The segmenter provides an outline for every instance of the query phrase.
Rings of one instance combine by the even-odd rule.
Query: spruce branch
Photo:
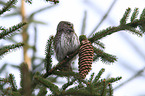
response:
[[[59,68],[59,66],[60,66],[68,62],[70,61],[68,60],[70,60],[78,54],[79,48],[72,54],[71,53],[68,57],[70,58],[66,58],[60,62],[55,66],[48,72],[43,75],[42,77],[46,78],[47,77],[53,73],[53,72]]]
[[[59,0],[47,0],[45,1],[53,2],[55,4],[59,3]]]
[[[140,16],[140,19],[145,19],[145,8],[144,8]]]
[[[62,94],[65,95],[69,95],[67,94],[74,96],[81,96],[79,95],[84,96],[105,96],[114,92],[111,92],[111,87],[109,90],[108,86],[111,86],[108,84],[110,84],[117,81],[121,79],[121,77],[114,78],[104,79],[98,80],[102,77],[101,76],[105,70],[105,69],[102,68],[99,72],[95,77],[94,79],[94,74],[92,74],[89,80],[81,80],[81,82],[79,78],[78,81],[79,85],[69,89],[65,91],[64,90]],[[83,86],[82,84],[83,82]],[[84,85],[85,83],[85,87]]]
[[[126,22],[130,14],[131,10],[131,8],[130,8],[126,9],[126,10],[121,20],[120,21],[120,25],[122,25],[126,24]]]
[[[33,50],[33,54],[31,58],[32,62],[32,67],[34,71],[36,67],[37,69],[40,65],[41,64],[35,65],[34,66],[34,62],[36,58],[37,47],[36,49],[37,43],[37,35],[38,31],[37,30],[36,25],[34,25],[34,45],[32,47]]]
[[[26,3],[32,4],[32,0],[25,0]]]
[[[101,42],[99,41],[95,41],[94,44],[96,44],[100,47],[104,49],[105,49],[105,45]]]
[[[0,5],[4,5],[4,6],[8,3],[1,0],[0,3]],[[11,5],[12,8],[18,8],[14,5]]]
[[[2,26],[0,26],[0,30],[6,30],[6,28]]]
[[[78,78],[79,74],[77,72],[69,71],[55,71],[51,74],[56,75],[62,77],[68,77],[72,76],[76,78]]]
[[[11,6],[15,4],[17,0],[9,0],[6,4],[2,9],[1,11],[0,9],[0,15],[9,10]]]
[[[133,50],[137,52],[136,55],[137,53],[140,57],[141,58],[145,61],[145,54],[141,51],[139,46],[138,45],[133,42],[135,41],[130,40],[126,34],[122,34],[120,35],[124,38],[122,39],[126,39],[124,40],[127,41],[128,45],[130,45],[131,46]],[[126,65],[128,65],[127,63]]]
[[[23,96],[18,92],[13,91],[11,94],[11,96]]]
[[[67,83],[63,85],[61,89],[64,90],[74,83],[77,79],[73,79],[72,81],[68,82]]]
[[[90,39],[89,37],[89,41],[93,42],[92,43],[107,36],[112,34],[118,31],[124,30],[128,30],[128,26],[129,27],[137,28],[135,27],[140,26],[145,23],[145,20],[139,20],[141,19],[137,20],[131,23],[123,24],[125,25],[120,25],[116,27],[109,27],[105,29],[95,33]],[[142,33],[138,32],[131,32],[137,34],[138,36],[142,36]]]
[[[86,91],[88,90],[82,89],[78,90],[71,88],[67,90],[63,93],[63,95],[67,95],[78,96],[91,96],[90,92]],[[91,95],[93,96],[97,95],[96,93],[95,95]]]
[[[14,44],[2,47],[1,49],[0,47],[0,56],[4,55],[5,53],[12,50],[13,49],[15,49],[23,46],[25,44],[21,43],[16,43],[18,44]]]
[[[0,69],[0,74],[5,70],[8,64],[4,64]]]
[[[115,90],[119,88],[127,83],[132,80],[141,75],[145,70],[145,68],[144,68],[140,70],[134,75],[127,80],[122,83],[113,89]]]
[[[103,83],[103,87],[102,91],[101,96],[106,96],[106,80],[104,79],[102,83]]]
[[[135,21],[135,20],[137,17],[139,13],[138,9],[139,10],[138,8],[135,8],[133,13],[132,14],[131,18],[131,22]]]
[[[98,24],[93,30],[89,36],[90,39],[91,35],[95,33],[95,32],[100,26],[107,17],[108,15],[111,11],[113,7],[117,1],[118,0],[114,0],[110,6],[105,14],[101,20]]]
[[[85,33],[86,23],[87,15],[87,11],[85,11],[84,14],[83,23],[82,24],[81,35],[84,35]]]
[[[49,88],[54,95],[59,95],[60,93],[58,86],[57,86],[50,81],[46,79],[42,78],[44,77],[38,76],[34,76],[35,80],[44,85],[45,87]]]
[[[98,83],[98,81],[103,73],[104,71],[105,73],[105,69],[103,67],[95,77],[93,81],[92,82],[94,85],[97,81]]]
[[[94,57],[93,61],[94,61],[99,57],[101,57],[101,61],[105,63],[110,62],[108,63],[113,63],[113,62],[117,61],[117,60],[116,56],[112,55],[109,54],[104,52],[103,50],[99,49],[100,48],[93,47],[94,49],[94,53],[97,55],[94,55]]]
[[[14,77],[14,75],[10,74],[9,75],[9,82],[11,86],[12,90],[13,91],[17,91],[17,88],[16,83]]]
[[[45,57],[46,55],[44,62],[46,69],[46,73],[49,72],[50,68],[51,70],[52,62],[52,57],[50,57],[54,54],[52,46],[53,46],[53,36],[51,36],[47,42],[45,50]]]
[[[108,84],[109,88],[109,96],[113,96],[113,88],[111,83]]]
[[[145,20],[145,8],[144,8],[140,16],[140,20]],[[145,33],[145,24],[144,23],[140,25],[139,26],[140,30],[144,33]]]
[[[90,79],[89,78],[88,82],[92,82],[92,81],[94,77],[94,73],[92,73]]]
[[[122,79],[122,77],[117,77],[115,78],[110,78],[106,80],[106,82],[107,84],[112,83],[118,81]]]
[[[13,32],[14,33],[17,29],[18,30],[25,25],[27,24],[25,23],[20,23],[18,24],[13,26],[8,29],[3,30],[0,34],[0,39],[5,38],[7,36],[11,36]]]
[[[40,87],[40,90],[38,94],[36,95],[39,96],[46,96],[47,92],[46,87]]]

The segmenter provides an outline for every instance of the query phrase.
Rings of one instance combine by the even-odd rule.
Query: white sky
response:
[[[37,20],[43,21],[47,23],[49,25],[38,25],[38,42],[39,46],[37,46],[38,50],[37,54],[41,57],[45,57],[45,48],[46,42],[50,35],[55,35],[56,31],[56,28],[59,21],[64,21],[64,20],[72,22],[74,25],[75,30],[78,36],[80,33],[85,9],[87,12],[87,17],[86,34],[87,36],[91,33],[94,28],[102,18],[110,6],[113,1],[114,0],[60,0],[60,3],[52,9],[44,11],[36,15],[35,18]],[[127,41],[124,40],[120,35],[123,33],[128,36],[128,39],[131,40],[136,43],[138,48],[145,54],[144,49],[145,49],[145,45],[144,43],[145,39],[144,37],[140,38],[135,35],[129,34],[131,32],[126,32],[122,31],[106,37],[101,40],[105,45],[106,49],[105,48],[105,52],[115,55],[118,57],[118,62],[115,63],[110,65],[104,64],[103,63],[99,61],[94,64],[93,65],[92,70],[88,76],[87,77],[88,79],[92,72],[98,73],[98,72],[101,68],[105,68],[106,70],[104,73],[102,78],[105,77],[110,74],[112,76],[110,77],[115,77],[122,76],[123,78],[122,80],[117,82],[117,83],[112,84],[115,86],[120,84],[124,81],[133,76],[134,74],[145,66],[144,60],[139,57],[132,47],[128,45]],[[122,17],[126,9],[130,7],[133,11],[135,7],[139,8],[140,12],[143,10],[145,2],[144,0],[117,0],[116,4],[115,5],[109,15],[99,28],[98,30],[101,30],[106,28],[110,26],[118,26],[120,21],[119,21]],[[143,94],[145,95],[145,84],[143,76],[135,79],[121,87],[117,90],[114,91],[114,96],[135,96]],[[22,49],[19,49],[14,52],[8,54],[4,56],[4,57],[0,62],[2,64],[5,62],[7,62],[18,65],[22,62]],[[49,6],[53,4],[50,4],[42,1],[45,1],[43,0],[33,0],[33,1],[32,5],[28,4],[26,4],[26,13],[28,16],[33,12],[45,6]],[[21,18],[19,16],[15,16],[17,17],[5,18],[0,17],[0,27],[3,24],[7,27],[11,26],[20,22]],[[6,71],[15,74],[16,78],[19,78],[20,73],[19,72],[19,71],[14,69],[10,67],[8,67]],[[29,30],[29,34],[31,34],[30,38],[30,44],[33,44],[33,32],[32,25]],[[127,63],[127,66],[131,67],[135,72],[129,70],[122,66],[120,62],[122,62],[122,61]],[[11,43],[6,42],[2,39],[0,42],[1,45],[6,45]],[[83,1],[89,1],[93,5],[89,6],[88,4],[90,3],[86,3]],[[17,41],[21,41],[22,39],[16,35]],[[17,84],[19,84],[20,79],[17,79]],[[54,64],[56,64],[56,60],[54,60]],[[1,64],[0,67],[2,66]]]

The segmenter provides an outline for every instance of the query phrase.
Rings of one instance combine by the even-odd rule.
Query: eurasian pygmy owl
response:
[[[54,48],[56,55],[56,57],[59,62],[63,60],[65,58],[70,54],[71,54],[78,48],[80,44],[77,36],[73,28],[73,24],[67,21],[62,21],[58,24],[57,28],[57,32],[54,38]],[[71,70],[71,61],[70,61],[64,65],[63,65],[58,69],[61,70],[65,70],[63,71],[70,70]]]

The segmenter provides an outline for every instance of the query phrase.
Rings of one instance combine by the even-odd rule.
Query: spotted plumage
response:
[[[60,62],[70,54],[72,54],[79,46],[79,41],[77,36],[73,28],[73,24],[67,21],[62,21],[58,24],[57,28],[57,32],[54,39],[54,48],[56,55],[57,60]],[[63,70],[71,70],[71,61],[67,63],[68,64],[63,65],[58,69]]]

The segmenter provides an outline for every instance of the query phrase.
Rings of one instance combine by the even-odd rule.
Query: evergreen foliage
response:
[[[28,46],[35,51],[32,52],[34,52],[32,58],[32,68],[31,72],[28,68],[28,65],[24,62],[18,67],[20,71],[21,79],[21,88],[17,88],[14,75],[10,74],[9,75],[8,77],[4,78],[0,78],[0,95],[3,96],[37,96],[44,96],[48,93],[48,89],[51,91],[50,96],[113,96],[113,92],[112,83],[119,81],[123,77],[119,77],[113,78],[114,77],[106,78],[101,78],[102,74],[106,71],[102,68],[96,76],[93,72],[92,74],[89,79],[90,80],[80,78],[78,72],[70,71],[59,71],[57,70],[59,66],[65,63],[66,63],[79,53],[79,49],[59,63],[55,66],[52,65],[52,56],[54,55],[53,48],[53,36],[51,36],[48,40],[46,45],[45,54],[45,58],[37,58],[36,53],[35,55],[36,49],[36,44],[35,42],[34,46]],[[100,57],[102,62],[107,63],[113,63],[117,61],[117,57],[108,53],[104,52],[105,48],[104,44],[101,42],[99,40],[107,36],[120,31],[123,30],[127,30],[134,34],[139,35],[137,36],[142,36],[145,31],[144,25],[145,23],[145,8],[142,12],[139,19],[137,19],[138,13],[138,8],[135,8],[131,16],[130,21],[128,24],[127,21],[129,18],[131,12],[131,8],[128,8],[125,12],[121,20],[120,21],[120,25],[119,25],[115,27],[109,27],[103,30],[96,32],[92,37],[88,38],[89,42],[90,42],[95,45],[90,45],[93,47],[91,53],[93,50],[94,54],[93,60],[90,62],[96,62]],[[15,30],[20,30],[27,23],[20,23],[18,24],[13,26],[7,29],[3,26],[0,26],[0,39],[4,39],[6,37],[11,36],[17,31]],[[17,43],[10,45],[1,47],[0,50],[0,57],[4,55],[6,53],[16,48],[18,48],[24,45],[25,46],[23,43]],[[0,15],[1,15],[8,10],[11,6],[15,4],[16,0],[10,0],[0,11]],[[42,24],[42,22],[37,22],[33,20],[33,16],[37,13],[46,9],[50,8],[51,7],[47,7],[37,11],[30,15],[28,21],[28,25],[30,25],[30,23],[38,24]],[[62,82],[63,84],[59,87],[57,84],[58,77],[61,78],[67,78],[67,82]],[[80,41],[87,39],[85,35],[80,36]],[[57,0],[45,0],[48,1],[54,2],[54,4],[59,3],[59,1]],[[4,69],[7,65],[6,63],[0,70],[0,75]],[[43,68],[41,67],[44,63],[45,67],[45,71],[46,70],[44,74],[42,74]],[[85,15],[83,23],[83,27],[85,26],[86,18],[86,12]],[[35,40],[34,40],[36,43],[36,37],[37,31],[35,25]],[[35,63],[35,60],[40,60],[42,61],[38,64]],[[35,89],[39,89],[37,94],[34,93]],[[84,34],[85,30],[86,29],[82,28],[82,34]],[[32,0],[26,0],[28,3],[32,2]],[[10,86],[7,88],[4,86],[6,85]],[[138,26],[141,29],[137,29]]]
[[[15,34],[13,33],[17,31],[15,30],[20,30],[20,28],[21,28],[25,25],[27,24],[25,23],[20,23],[18,24],[13,26],[8,29],[5,29],[1,27],[0,31],[1,30],[3,30],[0,34],[0,39],[11,36],[13,34]]]
[[[9,10],[12,5],[16,3],[17,0],[9,0],[2,9],[1,11],[0,9],[0,15]]]

